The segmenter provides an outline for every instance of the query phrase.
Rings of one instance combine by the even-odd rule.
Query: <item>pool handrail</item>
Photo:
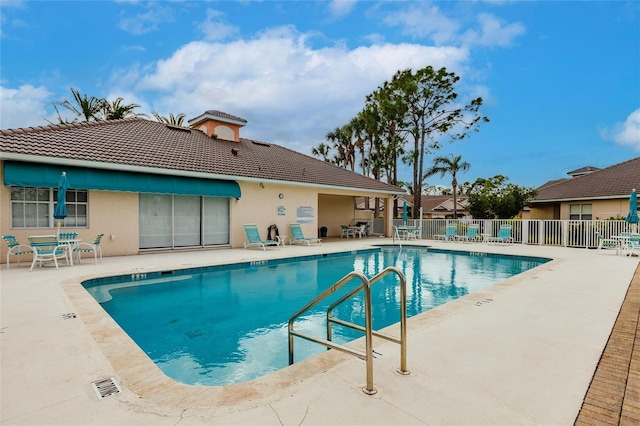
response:
[[[406,325],[407,321],[406,306],[406,297],[407,293],[406,286],[406,278],[400,269],[394,266],[389,266],[369,280],[370,286],[392,272],[397,274],[400,281],[401,303],[400,316],[400,338],[395,337],[372,329],[371,331],[372,335],[394,343],[400,344],[401,348],[400,366],[397,370],[398,374],[409,375],[406,365]],[[366,333],[365,328],[357,324],[338,319],[332,316],[333,309],[355,295],[361,289],[357,288],[333,303],[327,309],[327,340],[332,341],[332,330],[331,323],[339,324]]]
[[[388,267],[370,280],[362,273],[355,271],[351,272],[323,292],[291,316],[288,323],[289,365],[294,364],[294,335],[355,356],[366,361],[366,386],[361,390],[370,396],[377,392],[373,384],[373,335],[392,341],[398,342],[398,339],[373,331],[372,324],[371,283],[377,281],[385,275],[391,272],[396,272],[400,276],[402,297],[401,310],[401,366],[397,371],[404,375],[410,374],[406,368],[406,279],[400,270],[395,267]],[[294,320],[343,286],[354,278],[360,279],[362,284],[328,308],[327,314],[329,319],[329,309],[333,309],[337,303],[341,303],[364,289],[365,307],[365,328],[333,318],[327,322],[327,333],[328,339],[323,339],[298,331],[294,330]],[[365,333],[365,352],[360,351],[331,341],[330,322],[339,323]]]

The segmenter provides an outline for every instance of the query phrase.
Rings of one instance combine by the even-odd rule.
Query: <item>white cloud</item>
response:
[[[352,11],[355,6],[357,2],[356,0],[334,0],[328,3],[329,10],[332,16],[337,17],[343,17],[348,15]]]
[[[131,16],[122,15],[118,23],[118,27],[122,30],[135,35],[140,35],[155,31],[159,29],[159,25],[166,22],[174,22],[175,19],[173,10],[171,8],[154,3],[150,3],[146,12]]]
[[[459,32],[463,26],[468,26],[464,15],[452,19],[436,5],[428,2],[418,4],[412,4],[405,9],[385,14],[384,22],[388,25],[400,27],[403,34],[419,39],[430,38],[436,45],[453,44],[492,46],[508,46],[513,44],[515,38],[525,33],[525,27],[520,23],[507,23],[488,13],[480,13],[476,19],[478,28],[468,30],[463,33]]]
[[[401,26],[403,34],[418,38],[422,38],[431,37],[436,44],[441,45],[454,39],[456,34],[460,27],[459,23],[445,16],[437,6],[426,3],[420,4],[413,4],[406,9],[387,13],[383,21],[388,25],[393,26]]]
[[[507,46],[512,45],[516,37],[525,33],[525,27],[520,23],[515,23],[507,24],[490,14],[483,13],[478,15],[478,22],[480,26],[480,30],[470,30],[464,33],[462,38],[466,44],[471,45],[494,46]]]
[[[400,69],[411,68],[415,69],[430,65],[438,68],[444,66],[458,73],[468,59],[468,50],[451,47],[432,47],[415,44],[387,44],[349,49],[343,45],[314,49],[306,42],[307,35],[295,32],[291,27],[280,27],[269,30],[250,40],[238,40],[228,43],[192,42],[179,49],[169,58],[157,62],[153,70],[140,79],[136,90],[159,93],[164,97],[152,106],[155,110],[184,113],[191,118],[209,109],[218,109],[247,119],[249,122],[242,135],[285,145],[305,153],[324,139],[326,132],[349,121],[364,105],[365,97]]]
[[[15,89],[0,86],[0,104],[2,107],[0,110],[0,128],[4,129],[9,128],[39,126],[49,124],[43,121],[48,120],[55,123],[57,120],[54,115],[44,116],[47,106],[50,102],[51,93],[44,86],[36,87],[29,85],[23,85]]]
[[[601,128],[600,133],[601,137],[606,140],[612,140],[617,144],[623,146],[627,146],[637,151],[640,151],[640,109],[637,109],[630,114],[624,122],[616,124],[610,128]]]
[[[222,40],[238,33],[239,29],[236,27],[225,22],[223,18],[224,14],[216,10],[211,9],[207,9],[205,21],[199,25],[199,29],[203,32],[205,39],[211,41]]]

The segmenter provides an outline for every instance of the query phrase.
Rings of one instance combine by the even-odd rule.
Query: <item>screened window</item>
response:
[[[569,220],[592,220],[592,204],[570,204],[570,215]]]
[[[11,210],[11,228],[52,228],[56,225],[53,216],[57,194],[57,189],[47,188],[21,187],[11,186],[10,190]],[[69,189],[66,194],[66,204],[69,216],[61,222],[61,227],[88,227],[88,191]]]

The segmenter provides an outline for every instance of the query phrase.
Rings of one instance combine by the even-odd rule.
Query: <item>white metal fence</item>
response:
[[[512,225],[512,237],[515,243],[525,244],[591,248],[597,247],[600,238],[609,238],[613,235],[618,235],[622,232],[631,232],[631,225],[622,220],[519,220],[507,219],[503,220],[477,219],[468,220],[464,219],[455,220],[449,219],[409,219],[406,225],[421,229],[421,239],[433,239],[435,235],[443,235],[448,224],[458,223],[457,235],[464,235],[468,226],[472,224],[479,224],[481,234],[496,236],[501,225],[506,224]],[[373,225],[374,233],[383,230],[383,219],[375,219]],[[403,220],[394,220],[394,226],[404,225]]]

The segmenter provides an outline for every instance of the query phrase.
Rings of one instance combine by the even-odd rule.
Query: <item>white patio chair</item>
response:
[[[70,265],[68,254],[68,245],[59,243],[56,235],[45,235],[41,236],[29,236],[29,243],[34,255],[30,270],[32,271],[37,261],[41,265],[47,262],[54,262],[56,269],[58,269],[58,259],[64,258],[67,264]]]
[[[96,237],[93,243],[85,242],[80,242],[75,245],[73,249],[73,253],[76,254],[77,262],[81,264],[81,253],[93,253],[95,262],[97,265],[98,261],[98,254],[100,259],[100,262],[102,262],[102,257],[101,240],[105,233],[99,233]]]

